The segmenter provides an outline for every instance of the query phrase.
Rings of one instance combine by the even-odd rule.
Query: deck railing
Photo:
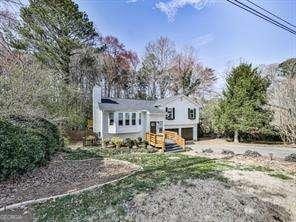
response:
[[[145,135],[145,139],[149,144],[150,145],[164,150],[165,148],[165,138],[164,134],[158,134],[150,133],[146,133]]]
[[[149,144],[150,145],[164,150],[165,148],[165,139],[169,139],[172,140],[178,145],[184,149],[185,149],[185,139],[183,138],[175,132],[169,131],[164,131],[164,133],[155,134],[153,133],[146,133],[145,135],[145,139]]]

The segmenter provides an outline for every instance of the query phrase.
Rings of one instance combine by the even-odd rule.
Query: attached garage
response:
[[[179,133],[178,130],[178,128],[174,128],[170,129],[165,129],[166,131],[170,131],[174,132]]]
[[[192,127],[190,128],[181,128],[181,133],[182,139],[183,137],[186,141],[189,140],[193,140],[193,129]]]

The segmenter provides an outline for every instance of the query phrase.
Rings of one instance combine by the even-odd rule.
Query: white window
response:
[[[136,113],[132,113],[132,125],[136,125]]]
[[[139,120],[139,125],[141,125],[141,120],[142,122],[141,117],[141,113],[139,113],[139,118],[138,122]]]
[[[109,125],[114,125],[114,113],[109,113]]]
[[[130,113],[125,113],[125,125],[130,125]]]
[[[166,119],[169,120],[174,120],[175,118],[175,108],[170,108],[166,107]]]
[[[121,126],[123,125],[123,113],[119,113],[118,116],[118,125]]]

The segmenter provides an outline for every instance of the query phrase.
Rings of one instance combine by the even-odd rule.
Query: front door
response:
[[[156,134],[156,121],[151,121],[150,124],[150,133],[152,133]]]

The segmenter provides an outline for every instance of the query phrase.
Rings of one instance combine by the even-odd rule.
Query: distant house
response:
[[[165,130],[177,132],[180,135],[187,140],[197,140],[197,126],[199,122],[199,112],[200,106],[190,98],[184,95],[180,95],[156,101],[145,100],[110,98],[102,98],[101,89],[99,86],[95,86],[93,90],[93,131],[97,134],[99,138],[105,139],[114,137],[131,138],[143,137],[146,132],[157,133],[161,133]]]

